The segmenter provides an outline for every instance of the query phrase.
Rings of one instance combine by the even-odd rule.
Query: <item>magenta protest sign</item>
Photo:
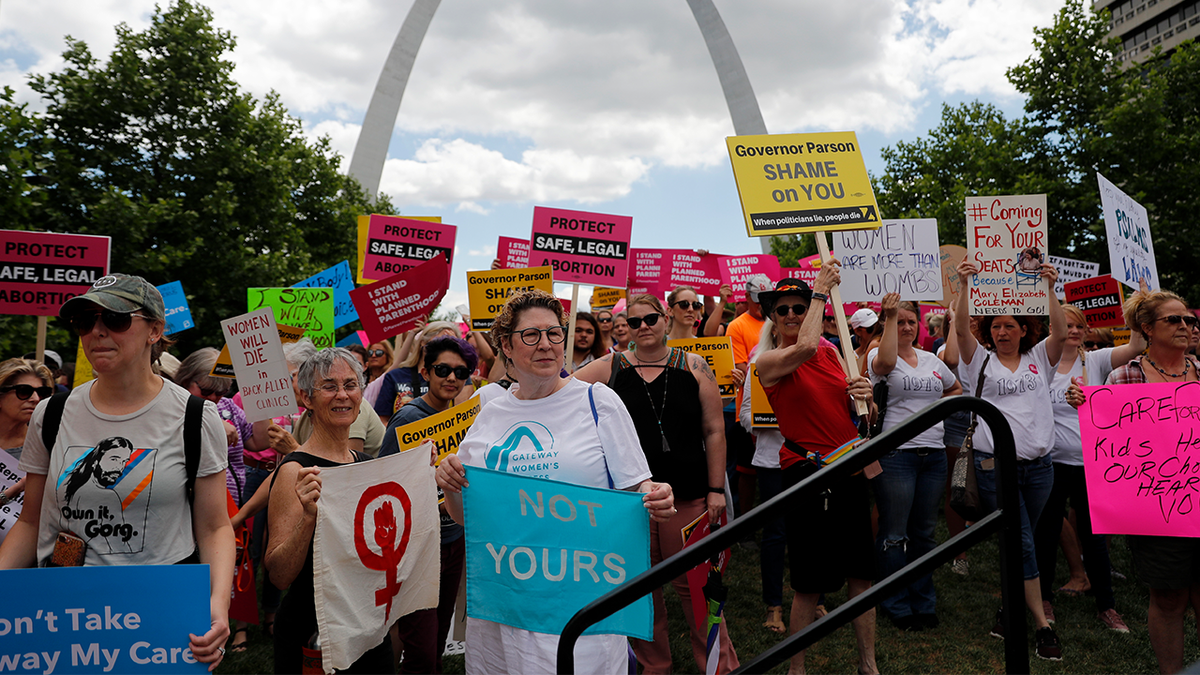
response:
[[[745,286],[746,281],[751,277],[757,274],[765,274],[773,284],[780,279],[781,268],[777,258],[771,255],[758,254],[741,256],[723,256],[718,259],[721,270],[722,282],[730,284],[734,292],[733,301],[738,302],[743,302],[747,300]]]
[[[667,286],[674,249],[631,249],[631,263],[628,282],[630,288],[649,289],[644,292],[653,293],[661,292],[661,288]]]
[[[1088,400],[1079,410],[1083,457],[1093,529],[1097,534],[1125,534],[1200,537],[1200,423],[1200,382],[1083,387]]]
[[[556,282],[588,284],[610,287],[625,287],[628,273],[629,243],[632,231],[632,217],[611,215],[545,207],[534,207],[530,260],[532,266],[551,266]]]
[[[447,265],[452,264],[457,227],[447,224],[373,214],[369,219],[366,252],[364,256],[363,280],[379,280],[413,268],[438,256],[443,256]]]
[[[689,250],[676,250],[670,252],[670,265],[668,279],[668,285],[672,290],[678,286],[691,286],[700,294],[716,296],[722,283],[721,270],[719,263],[719,256],[712,254],[701,255]]]
[[[67,300],[86,292],[95,282],[108,273],[111,237],[26,231],[0,230],[0,314],[46,316],[56,316],[61,305]]]
[[[520,269],[529,267],[530,240],[501,236],[498,238],[497,255],[501,265],[504,269]]]
[[[425,317],[433,311],[447,291],[450,267],[443,259],[435,258],[415,267],[372,284],[358,288],[349,293],[369,340],[369,344],[403,333],[414,327],[417,320]]]

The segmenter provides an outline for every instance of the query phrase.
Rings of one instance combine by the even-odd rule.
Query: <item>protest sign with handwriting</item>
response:
[[[262,307],[271,307],[277,322],[305,329],[305,334],[319,350],[334,346],[334,291],[328,288],[248,288],[247,292],[249,312]]]
[[[978,273],[970,278],[968,291],[971,313],[975,315],[1048,315],[1051,290],[1039,274],[1047,253],[1048,241],[1048,220],[1045,194],[1038,195],[966,197],[967,235],[968,258],[978,266]]]
[[[358,315],[349,296],[349,292],[355,288],[349,261],[344,261],[293,285],[298,288],[328,288],[333,290],[333,328],[339,328],[358,319]]]
[[[898,292],[904,300],[941,300],[943,296],[937,223],[936,219],[912,219],[908,220],[885,220],[877,230],[841,231],[833,233],[833,253],[842,263],[840,288],[843,301],[878,301],[885,293]]]
[[[290,372],[283,351],[274,314],[270,307],[263,307],[252,312],[222,321],[221,325],[242,396],[242,404],[248,422],[252,422],[295,413],[297,409]]]

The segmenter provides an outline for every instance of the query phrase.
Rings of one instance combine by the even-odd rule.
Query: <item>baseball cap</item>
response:
[[[851,328],[860,328],[858,327],[868,328],[874,325],[878,322],[878,315],[872,310],[868,308],[861,308],[854,312],[849,321]]]
[[[52,369],[61,369],[63,362],[61,356],[53,350],[47,349],[44,351],[43,364]],[[22,358],[28,360],[36,360],[36,352],[31,352],[24,355]]]
[[[760,303],[760,293],[770,291],[772,287],[772,282],[766,275],[760,273],[752,276],[745,282],[745,286],[747,297],[751,302]]]
[[[768,314],[772,312],[775,304],[779,298],[789,295],[795,295],[807,299],[811,299],[812,295],[811,289],[805,281],[789,278],[780,280],[775,286],[774,290],[763,291],[759,293],[759,301],[762,306],[764,313]]]
[[[109,274],[98,279],[86,293],[68,300],[60,307],[59,317],[66,320],[90,302],[115,312],[128,313],[141,310],[153,320],[165,320],[165,311],[163,299],[157,288],[140,276],[120,274]]]

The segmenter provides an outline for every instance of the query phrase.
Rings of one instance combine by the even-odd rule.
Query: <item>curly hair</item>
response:
[[[1187,303],[1178,295],[1169,291],[1160,289],[1145,293],[1138,291],[1131,295],[1125,302],[1122,309],[1126,324],[1130,329],[1137,332],[1147,338],[1150,338],[1143,329],[1143,325],[1153,323],[1159,307],[1168,302],[1174,300],[1178,301],[1187,307]]]
[[[512,335],[522,313],[528,309],[539,308],[547,309],[554,313],[558,319],[559,325],[566,327],[568,323],[566,313],[560,300],[553,295],[537,289],[532,289],[512,294],[499,315],[495,318],[492,329],[492,336],[499,353],[503,351],[503,341]]]
[[[1042,333],[1043,326],[1041,321],[1038,317],[1002,315],[990,315],[980,318],[978,328],[979,332],[978,339],[985,348],[991,351],[995,351],[996,347],[990,331],[992,325],[996,319],[1006,317],[1012,318],[1020,326],[1026,329],[1025,335],[1021,337],[1018,348],[1020,354],[1024,354],[1034,347],[1039,341]]]

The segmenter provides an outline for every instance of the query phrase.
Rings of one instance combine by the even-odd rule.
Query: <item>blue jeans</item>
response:
[[[1019,461],[1017,466],[1019,503],[1021,518],[1021,532],[1023,575],[1026,580],[1037,579],[1039,575],[1034,543],[1033,532],[1049,498],[1054,483],[1054,471],[1051,456],[1048,454],[1031,461]],[[980,464],[994,455],[976,452],[974,458],[980,497],[986,510],[991,511],[997,508],[995,469],[983,470]]]
[[[267,541],[267,508],[254,515],[254,524],[250,540],[250,547],[251,557],[256,569],[261,565]],[[270,582],[268,576],[264,572],[261,599],[263,612],[274,613],[279,609],[283,593]],[[273,472],[246,466],[246,485],[245,494],[247,500],[253,496],[261,484],[270,478]]]
[[[779,516],[766,522],[762,531],[760,565],[763,600],[768,607],[782,606],[783,575],[785,562],[784,558],[786,545],[785,520],[781,511]],[[756,467],[761,502],[765,502],[779,494],[783,488],[782,469]]]
[[[872,480],[879,516],[876,543],[880,578],[885,578],[936,548],[934,535],[939,507],[943,496],[947,467],[944,448],[925,448],[926,455],[897,450],[879,460],[883,472]],[[882,601],[881,606],[892,618],[901,618],[915,614],[935,614],[936,594],[931,573],[918,579],[896,594]]]

